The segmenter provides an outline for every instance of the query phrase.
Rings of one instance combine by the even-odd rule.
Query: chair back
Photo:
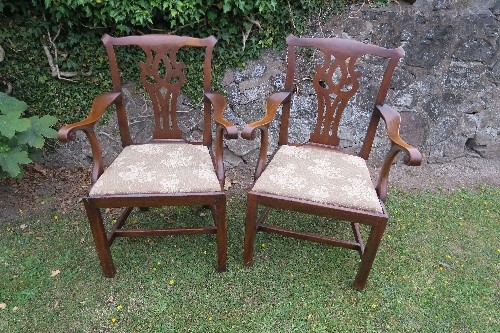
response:
[[[152,140],[165,139],[182,139],[182,134],[178,124],[177,115],[177,104],[180,92],[186,81],[185,66],[184,62],[178,60],[178,53],[181,48],[188,47],[205,48],[204,60],[200,61],[203,72],[203,92],[209,92],[211,88],[211,65],[213,49],[217,41],[215,37],[211,36],[203,39],[171,35],[158,34],[118,37],[112,37],[105,34],[102,39],[106,49],[109,61],[113,85],[113,91],[122,91],[121,73],[124,69],[119,67],[116,50],[117,46],[134,46],[140,48],[146,57],[138,58],[138,63],[140,74],[139,81],[149,96],[152,106],[154,123],[152,136]],[[127,115],[122,101],[117,104],[118,123],[123,147],[132,144],[129,131]],[[205,113],[204,121],[204,143],[209,144],[211,140],[211,130],[210,115],[210,107],[205,104]]]
[[[373,106],[383,104],[390,84],[393,72],[400,58],[404,57],[404,51],[401,47],[394,49],[389,49],[352,40],[336,38],[299,38],[289,34],[286,40],[288,46],[287,53],[287,69],[285,85],[285,91],[294,91],[297,78],[296,67],[297,59],[296,48],[310,48],[315,54],[320,53],[320,63],[315,65],[311,79],[314,91],[317,98],[317,120],[310,136],[310,142],[315,143],[334,146],[339,146],[340,140],[338,132],[342,116],[348,103],[358,92],[363,73],[359,68],[359,60],[367,56],[381,59],[383,70],[382,79],[378,81],[378,91]],[[367,160],[376,131],[377,116],[370,123],[362,148],[359,155]],[[280,145],[286,144],[288,139],[288,130],[290,114],[290,106],[285,104],[282,111],[279,142]]]

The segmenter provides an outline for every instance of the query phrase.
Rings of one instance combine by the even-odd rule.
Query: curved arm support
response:
[[[267,127],[271,121],[275,118],[277,111],[280,105],[286,100],[291,97],[292,93],[290,92],[279,92],[273,94],[266,99],[266,112],[263,118],[259,120],[246,125],[245,126],[241,133],[241,135],[244,139],[251,140],[255,139],[256,130],[262,127]]]
[[[218,93],[212,92],[206,92],[205,97],[211,104],[213,107],[213,118],[216,124],[216,134],[214,152],[214,158],[217,177],[222,186],[224,186],[225,176],[223,158],[223,141],[224,137],[227,139],[238,139],[238,131],[236,126],[232,123],[223,118],[223,113],[226,106],[226,100],[224,96]]]
[[[255,181],[264,170],[267,158],[268,142],[268,129],[269,125],[275,118],[278,109],[281,104],[291,98],[292,92],[285,91],[272,94],[266,100],[266,112],[263,118],[259,120],[246,125],[245,126],[241,133],[241,137],[248,140],[252,140],[255,139],[257,131],[261,131],[261,141],[259,157],[254,176]]]
[[[395,158],[399,152],[404,152],[406,155],[404,161],[405,164],[411,166],[420,166],[422,159],[422,155],[418,150],[402,140],[399,134],[401,119],[400,114],[395,110],[389,106],[384,104],[385,105],[377,105],[376,108],[379,112],[386,125],[387,135],[391,142],[391,149],[387,154],[380,172],[379,178],[376,189],[381,200],[385,202],[387,195],[389,172]]]
[[[223,118],[223,113],[226,106],[226,98],[222,95],[218,93],[214,92],[205,92],[205,98],[207,98],[213,106],[214,111],[213,114],[213,118],[217,125],[220,125],[224,131],[224,136],[228,139],[238,139],[238,131],[236,126],[232,123]]]
[[[94,129],[95,124],[99,121],[104,113],[110,105],[114,104],[121,95],[119,92],[113,92],[109,93],[105,93],[100,95],[93,100],[92,108],[88,117],[82,121],[64,126],[58,132],[57,136],[59,140],[65,142],[74,140],[76,131],[81,130],[85,133],[91,146],[93,159],[92,164],[92,183],[95,183],[103,172],[104,168],[101,150]]]

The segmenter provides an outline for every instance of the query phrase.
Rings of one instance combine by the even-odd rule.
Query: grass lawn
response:
[[[500,332],[500,266],[500,188],[484,188],[474,191],[460,190],[453,193],[418,193],[392,192],[387,205],[391,219],[366,288],[362,293],[352,288],[359,257],[356,252],[262,233],[257,234],[255,265],[251,268],[242,267],[244,200],[232,198],[228,204],[229,250],[228,272],[215,272],[215,239],[213,235],[134,239],[118,239],[112,247],[117,273],[114,279],[103,278],[84,213],[79,211],[64,215],[54,210],[31,219],[0,223],[0,308],[0,332],[382,332]],[[184,221],[194,224],[210,222],[208,214],[197,208],[151,210],[133,216],[132,224],[168,222],[175,226]],[[270,215],[271,222],[318,230],[330,235],[342,235],[350,231],[349,224],[278,211]]]

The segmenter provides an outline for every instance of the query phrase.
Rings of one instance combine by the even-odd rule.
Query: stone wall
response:
[[[329,24],[312,28],[307,37],[344,37],[392,48],[402,45],[407,55],[398,65],[386,102],[399,110],[403,119],[401,135],[404,139],[421,150],[426,161],[431,163],[447,161],[470,154],[481,158],[500,158],[500,95],[498,86],[500,78],[499,39],[500,26],[499,21],[500,1],[450,0],[418,0],[412,5],[402,2],[383,8],[375,9],[365,6],[353,7],[350,13],[331,19]],[[246,123],[257,120],[263,115],[265,97],[284,87],[285,52],[266,52],[260,60],[249,62],[244,70],[229,70],[222,81],[223,91],[228,98],[227,118],[241,126]],[[305,75],[303,80],[297,80],[297,94],[293,101],[291,130],[292,141],[306,141],[314,120],[315,99],[307,85],[308,81]],[[373,100],[354,97],[346,113],[347,121],[339,131],[344,146],[359,147],[365,132]],[[227,142],[226,159],[231,166],[254,165],[259,142],[239,139]],[[133,89],[126,89],[128,110],[131,114],[132,132],[145,133],[144,127],[151,121],[148,117],[148,103],[141,94]],[[70,145],[61,145],[59,151],[49,159],[55,163],[68,157],[77,165],[88,165],[90,150],[82,139]],[[109,163],[120,149],[114,121],[112,120],[98,130]],[[191,115],[180,112],[181,128],[193,138],[201,137],[201,124],[193,121]],[[381,127],[374,146],[384,148],[383,129]],[[277,123],[272,123],[271,142],[276,145]],[[194,107],[188,101],[183,100],[180,110]],[[376,67],[367,63],[364,72],[376,72]],[[355,109],[368,110],[357,117],[351,112]],[[202,106],[197,104],[192,112],[201,113]],[[375,154],[375,159],[382,156]]]
[[[340,37],[354,39],[391,48],[402,45],[407,56],[399,63],[386,102],[400,110],[403,119],[401,136],[410,143],[420,148],[427,162],[442,162],[466,155],[472,155],[485,158],[500,158],[500,95],[498,86],[500,78],[499,31],[500,1],[418,1],[413,5],[402,3],[374,10],[364,6],[355,8],[347,15],[333,18],[330,24],[310,33],[307,37]],[[264,96],[282,88],[285,59],[285,54],[266,53],[261,60],[249,63],[245,70],[228,71],[222,84],[229,99],[231,119],[240,124],[258,119],[263,114]],[[291,127],[291,135],[295,141],[305,141],[313,120],[313,114],[306,111],[315,109],[315,98],[303,87],[309,80],[297,81],[298,92],[294,100],[292,111],[295,121]],[[343,145],[353,147],[360,146],[366,127],[366,121],[347,121],[350,134],[341,134]],[[253,156],[252,149],[255,143],[230,142],[228,148],[246,162]],[[361,98],[353,98],[350,108],[370,109],[371,105]],[[382,140],[376,140],[375,145],[383,145]],[[271,131],[275,140],[276,131]]]

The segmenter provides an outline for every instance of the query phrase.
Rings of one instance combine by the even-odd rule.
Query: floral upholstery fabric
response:
[[[220,191],[221,189],[207,146],[184,144],[180,144],[148,144],[127,146],[104,172],[91,189],[90,196],[121,194],[159,193],[200,192],[207,192]]]
[[[382,213],[382,209],[371,179],[365,160],[360,157],[308,146],[297,147],[293,146],[281,146],[255,184],[252,190],[256,192],[261,192],[326,204],[330,204],[348,208]]]

